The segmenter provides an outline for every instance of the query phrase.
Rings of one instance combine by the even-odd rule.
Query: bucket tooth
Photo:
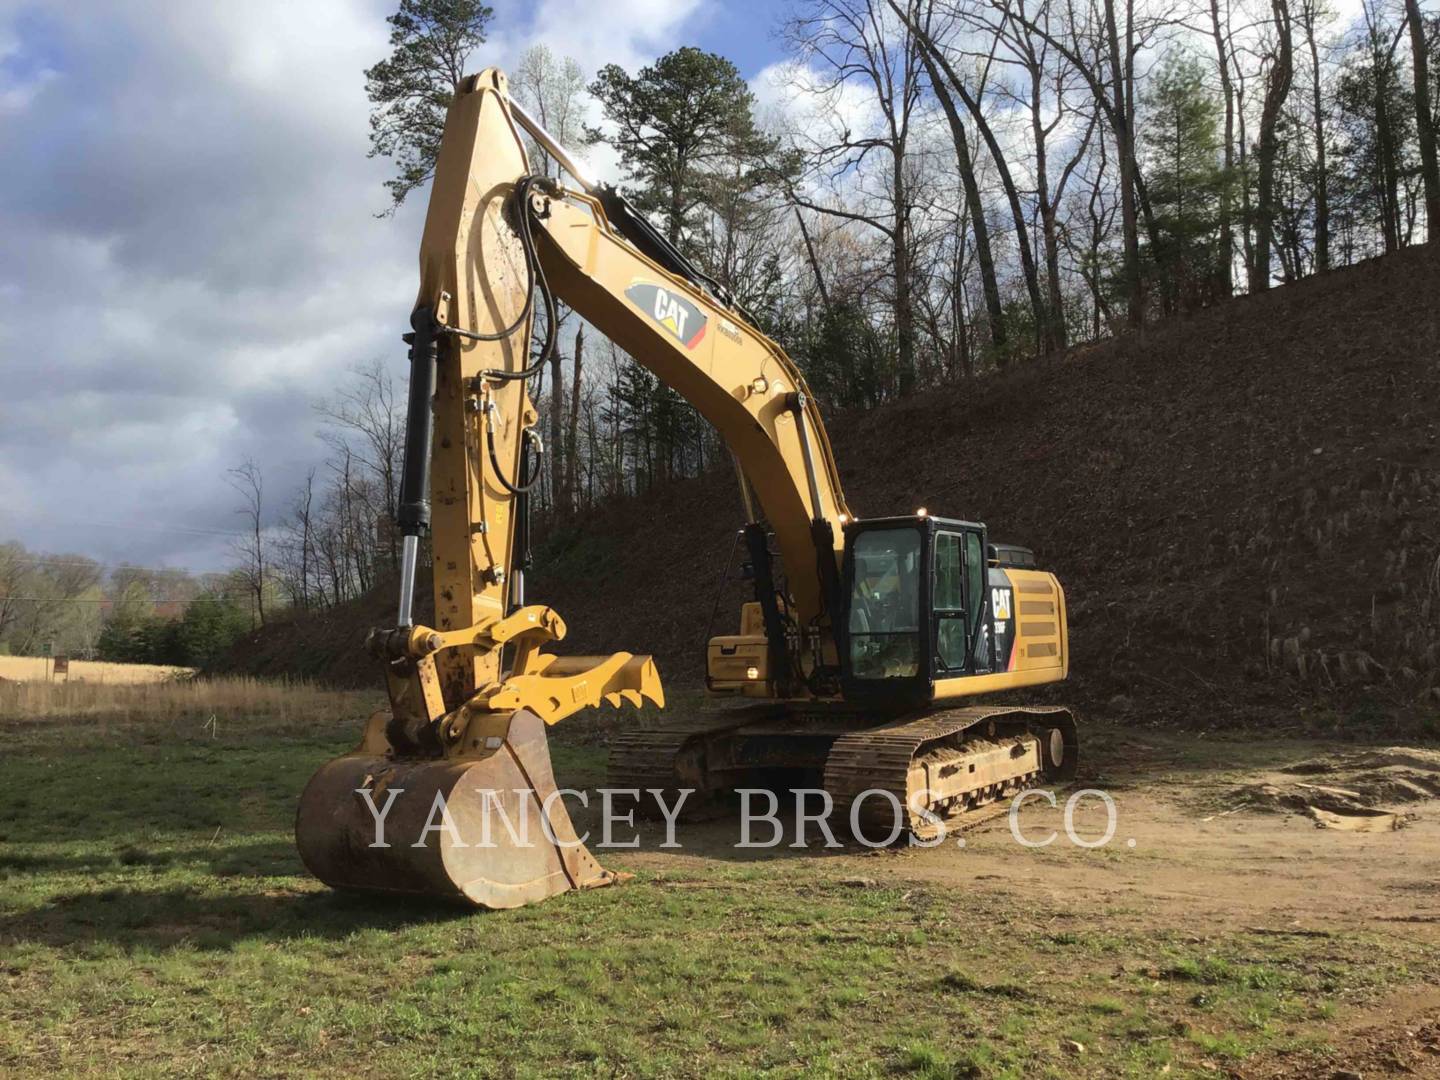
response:
[[[611,885],[616,876],[602,868],[579,839],[554,781],[544,723],[535,713],[523,709],[510,716],[507,730],[495,746],[448,758],[393,758],[361,749],[325,764],[311,779],[300,800],[296,826],[297,843],[305,865],[318,879],[335,888],[433,896],[491,909],[514,908],[574,889]]]
[[[622,652],[606,657],[591,656],[547,657],[543,669],[511,677],[489,694],[484,703],[488,709],[500,711],[522,709],[533,711],[548,724],[553,724],[580,710],[607,702],[617,707],[627,701],[639,708],[646,699],[663,708],[664,700],[663,689],[652,658],[646,654],[638,656]]]

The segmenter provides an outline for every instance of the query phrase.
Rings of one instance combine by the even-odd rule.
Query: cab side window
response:
[[[980,534],[972,532],[965,534],[966,547],[965,566],[967,574],[967,595],[970,632],[973,636],[979,624],[984,608],[985,594],[986,568]]]
[[[963,670],[968,662],[968,639],[965,597],[966,572],[963,539],[960,534],[942,532],[936,535],[934,552],[933,605],[935,616],[935,650],[940,666],[949,671]]]

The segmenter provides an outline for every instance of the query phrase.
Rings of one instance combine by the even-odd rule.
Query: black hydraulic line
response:
[[[544,342],[535,360],[519,371],[488,369],[481,372],[481,379],[498,382],[527,380],[538,374],[553,355],[556,343],[558,313],[554,295],[535,252],[529,196],[531,188],[538,185],[548,194],[559,195],[559,189],[550,178],[538,175],[528,175],[517,181],[513,194],[517,233],[520,239],[527,270],[526,300],[520,314],[510,326],[496,333],[482,333],[446,326],[440,328],[444,333],[469,340],[492,342],[505,339],[518,330],[533,310],[534,295],[538,291],[544,305],[546,327]]]
[[[611,185],[602,185],[591,193],[600,203],[610,224],[635,248],[669,271],[687,280],[701,290],[710,293],[753,326],[758,327],[757,319],[735,299],[731,292],[684,255],[642,214]]]
[[[743,530],[754,575],[755,596],[761,607],[766,634],[770,681],[778,688],[790,683],[791,675],[784,621],[780,612],[767,534],[764,526],[758,522],[747,524]]]
[[[499,382],[528,380],[539,373],[552,356],[556,345],[558,314],[555,298],[536,253],[533,231],[534,212],[529,200],[531,189],[537,187],[550,197],[560,197],[564,192],[552,178],[531,173],[517,181],[514,191],[516,224],[527,268],[527,292],[525,305],[517,319],[503,331],[489,334],[444,327],[443,332],[471,340],[484,341],[502,340],[515,332],[532,312],[534,293],[539,292],[546,317],[545,339],[534,361],[519,371],[492,369],[481,372],[482,379]],[[738,302],[728,290],[684,255],[619,193],[607,185],[594,192],[612,226],[636,248],[668,270],[689,281],[698,289],[709,293],[752,325],[759,326],[756,318]]]
[[[515,497],[517,510],[515,547],[519,553],[513,560],[515,567],[523,571],[530,569],[533,562],[532,537],[532,500],[529,489],[520,491]],[[521,476],[528,474],[527,462],[531,459],[528,439],[522,448]]]
[[[444,327],[445,332],[465,339],[484,342],[500,341],[509,337],[523,325],[533,309],[533,298],[537,283],[537,275],[538,265],[526,249],[527,280],[524,303],[521,311],[513,322],[503,330],[491,333],[463,330],[453,327]],[[523,227],[519,230],[522,241],[522,248],[525,248],[525,237],[527,230]],[[522,222],[529,219],[522,209],[521,214]],[[521,188],[517,184],[517,196]]]
[[[539,436],[532,428],[525,428],[522,433],[527,442],[533,445],[534,455],[522,450],[521,475],[513,483],[505,476],[498,459],[495,443],[492,415],[488,415],[485,424],[487,449],[493,473],[503,489],[512,495],[519,496],[532,490],[541,477],[543,470],[540,463],[544,453],[544,448]],[[525,468],[527,460],[534,463],[533,472]]]
[[[529,200],[530,189],[538,184],[547,194],[558,195],[560,190],[548,177],[528,174],[517,183],[514,194],[518,229],[530,283],[526,305],[527,312],[533,305],[534,291],[540,292],[546,317],[545,338],[536,359],[526,367],[518,371],[492,369],[481,372],[483,378],[492,381],[526,381],[538,374],[550,360],[556,346],[558,327],[558,311],[554,296],[535,251],[532,223],[533,212]]]

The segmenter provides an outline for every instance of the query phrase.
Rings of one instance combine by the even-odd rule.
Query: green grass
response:
[[[823,858],[651,862],[630,883],[499,914],[335,894],[305,876],[291,843],[295,798],[314,766],[353,743],[368,703],[338,696],[311,719],[226,713],[216,729],[184,717],[102,731],[83,721],[12,727],[0,773],[0,1073],[161,1075],[790,1076],[1032,1077],[1193,1075],[1268,1051],[1309,1046],[1336,1012],[1384,988],[1436,978],[1436,957],[1400,936],[1259,937],[1242,933],[1196,942],[1180,929],[1142,932],[1005,890],[960,891],[901,880],[903,863],[873,871],[878,887],[845,887]],[[553,753],[562,783],[596,783],[604,766],[595,746],[557,744]],[[607,864],[626,869],[625,853],[608,854]]]

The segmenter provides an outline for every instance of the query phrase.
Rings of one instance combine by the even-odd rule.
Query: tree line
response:
[[[595,70],[536,45],[510,71],[511,91],[565,145],[603,147],[619,161],[624,194],[800,364],[823,406],[859,410],[1217,303],[1424,242],[1440,211],[1435,136],[1440,98],[1440,17],[1416,0],[1364,0],[1354,19],[1312,0],[797,0],[777,29],[788,55],[763,108],[732,62],[686,46],[632,72],[613,64]],[[395,561],[390,526],[403,427],[394,379],[379,365],[358,369],[336,399],[322,406],[331,456],[277,507],[262,508],[258,471],[235,473],[253,526],[242,560],[257,609],[267,594],[299,607],[336,603],[363,591]],[[712,431],[684,401],[562,307],[553,363],[530,385],[550,451],[537,497],[540,511],[560,521],[615,498],[709,469],[723,457]],[[390,53],[366,71],[374,154],[393,161],[392,208],[428,184],[447,106],[461,77],[483,64],[491,9],[473,0],[402,0],[390,22]],[[557,165],[531,146],[531,168],[559,176]]]
[[[37,553],[16,542],[0,543],[0,655],[37,656],[47,652],[84,659],[203,667],[254,625],[255,614],[247,608],[242,582],[227,574],[194,574],[182,569],[155,569],[124,565],[111,567],[83,555]]]
[[[588,77],[581,63],[532,47],[511,71],[511,90],[567,145],[604,144],[620,158],[625,193],[797,359],[821,399],[833,407],[863,407],[1226,299],[1422,242],[1440,209],[1435,140],[1440,94],[1440,17],[1414,0],[1365,0],[1356,18],[1344,21],[1322,0],[1196,0],[1180,5],[1128,0],[800,0],[777,28],[791,58],[776,88],[789,104],[763,111],[731,62],[695,48],[681,48],[632,73],[610,64]],[[708,467],[717,448],[694,414],[634,363],[602,364],[586,376],[582,334],[569,354],[557,358],[543,405],[556,453],[546,497],[560,510]],[[391,55],[366,72],[377,153],[404,166],[390,193],[397,204],[429,178],[447,101],[481,49],[492,12],[481,3],[404,0],[391,20]],[[536,149],[531,167],[558,170]]]

